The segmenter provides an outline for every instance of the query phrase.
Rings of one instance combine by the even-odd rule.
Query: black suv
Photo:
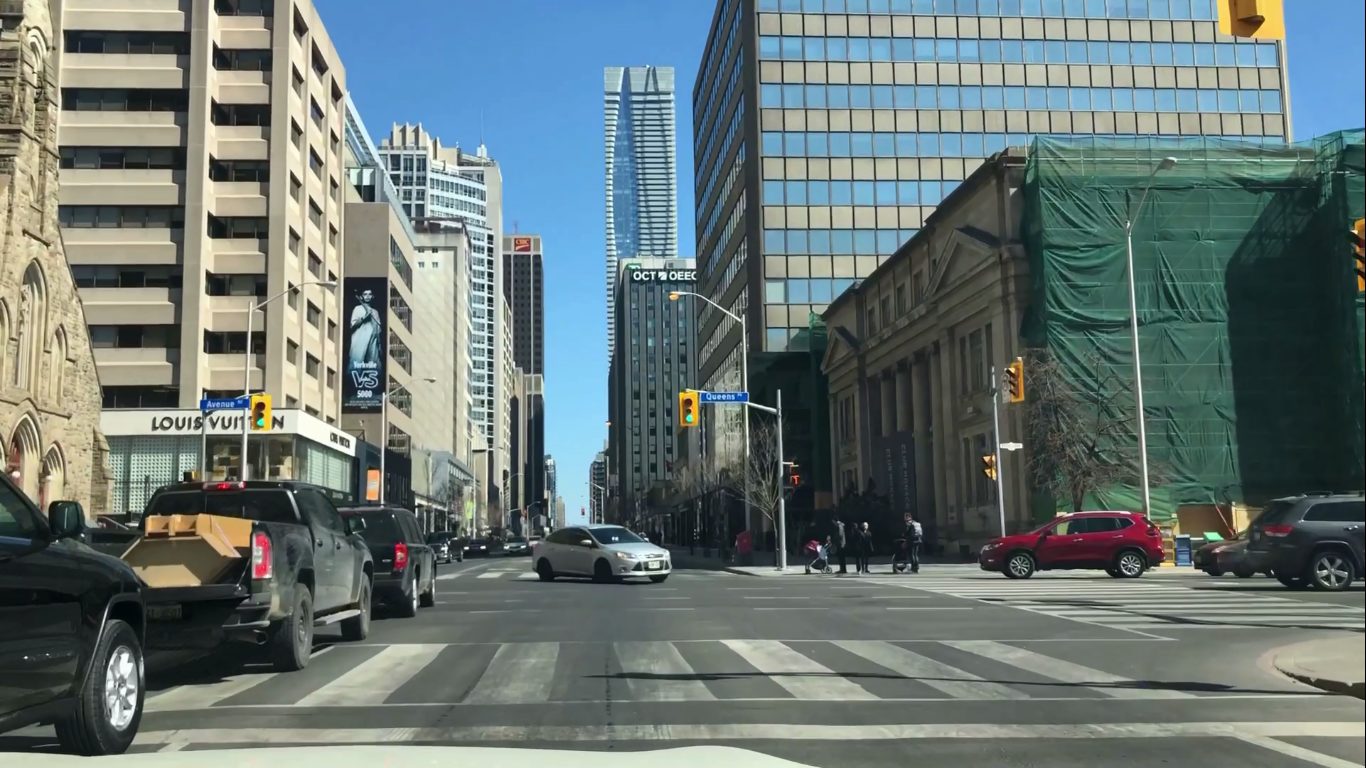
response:
[[[429,608],[435,604],[437,575],[434,551],[422,535],[421,526],[413,512],[401,507],[378,506],[344,507],[339,510],[345,520],[362,519],[364,523],[361,534],[369,547],[374,563],[374,600],[392,608],[400,617],[411,618],[417,614],[419,605]]]
[[[53,723],[63,749],[88,756],[124,753],[138,732],[145,696],[144,655],[145,613],[140,583],[131,568],[119,560],[91,549],[76,539],[84,527],[84,512],[76,502],[58,501],[50,505],[47,519],[9,479],[0,475],[0,629],[0,732],[37,723]]]
[[[1321,590],[1338,591],[1347,589],[1363,571],[1364,551],[1366,543],[1366,498],[1361,493],[1351,494],[1318,493],[1278,499],[1269,503],[1249,528],[1248,560],[1259,571],[1271,570],[1283,585],[1296,589],[1311,586]]]

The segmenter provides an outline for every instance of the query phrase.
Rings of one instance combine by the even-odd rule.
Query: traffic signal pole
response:
[[[993,450],[997,508],[1002,536],[1007,535],[1003,491],[1003,468],[1001,458],[1000,421],[999,415],[1001,394],[1000,382],[995,365],[990,369],[992,411],[993,421]]]

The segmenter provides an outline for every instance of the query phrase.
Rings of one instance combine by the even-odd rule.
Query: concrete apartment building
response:
[[[811,318],[918,232],[934,208],[991,153],[1026,143],[1030,134],[1243,136],[1278,142],[1289,136],[1283,44],[1221,36],[1208,0],[1129,4],[1076,0],[718,0],[693,91],[698,290],[747,320],[752,391],[798,391],[808,379]],[[698,329],[702,387],[721,390],[738,382],[740,328],[723,314],[702,307]],[[806,457],[827,440],[823,417],[798,405],[790,412],[793,455]]]
[[[678,256],[675,71],[672,67],[634,66],[604,68],[604,135],[607,334],[609,356],[615,344],[615,295],[620,259]]]
[[[110,442],[116,508],[139,509],[147,490],[200,467],[197,403],[202,396],[240,396],[246,361],[249,389],[270,392],[286,422],[273,435],[253,438],[251,464],[257,476],[305,476],[349,489],[350,440],[340,433],[340,381],[327,368],[340,355],[340,291],[307,284],[313,281],[340,281],[343,270],[345,70],[314,6],[306,0],[228,0],[187,4],[173,0],[65,0],[55,4],[61,15],[61,218],[63,239],[81,293],[103,389],[103,425]],[[210,476],[237,476],[239,414],[222,413],[209,420]],[[286,295],[256,314],[248,340],[246,305],[281,293]]]

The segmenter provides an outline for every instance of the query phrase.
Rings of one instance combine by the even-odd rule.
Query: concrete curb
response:
[[[1303,660],[1304,655],[1322,655],[1326,647],[1337,644],[1338,640],[1315,640],[1283,647],[1272,652],[1271,665],[1281,673],[1297,681],[1328,692],[1366,700],[1366,682],[1359,678],[1352,680],[1340,679],[1346,676],[1339,671],[1325,673],[1322,664],[1315,668]],[[1363,650],[1359,638],[1349,638],[1344,646],[1355,650],[1359,656]],[[1328,668],[1341,670],[1341,666],[1328,662]]]

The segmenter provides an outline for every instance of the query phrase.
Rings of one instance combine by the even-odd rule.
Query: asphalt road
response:
[[[1009,766],[1200,765],[1204,768],[1319,765],[1335,768],[1366,763],[1366,709],[1360,700],[1320,694],[1281,677],[1267,663],[1270,650],[1307,639],[1363,631],[1363,591],[1334,595],[1289,592],[1270,581],[1150,576],[1121,582],[1102,575],[1042,574],[1024,583],[953,566],[929,566],[917,576],[759,578],[716,571],[677,571],[665,584],[595,584],[577,580],[535,581],[525,557],[442,565],[438,603],[412,619],[377,619],[367,643],[346,644],[323,631],[309,668],[281,676],[231,653],[155,675],[135,751],[322,744],[482,745],[625,751],[703,744],[736,746],[815,766]],[[50,731],[32,729],[0,739],[0,749],[48,750]]]

